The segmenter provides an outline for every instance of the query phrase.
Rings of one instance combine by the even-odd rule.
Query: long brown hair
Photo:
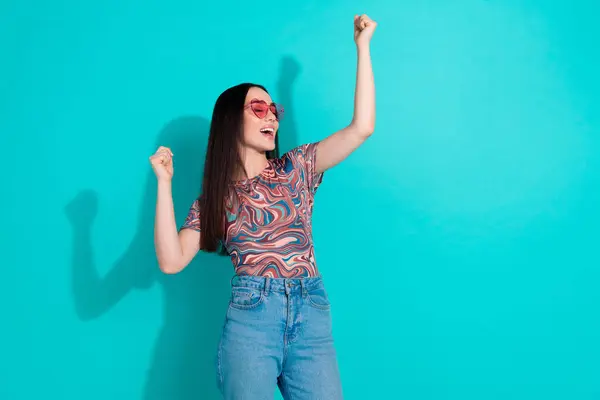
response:
[[[213,110],[206,154],[202,187],[202,193],[199,197],[200,203],[200,223],[201,231],[200,248],[207,252],[225,251],[220,245],[225,235],[225,201],[231,181],[237,168],[244,168],[239,151],[243,133],[243,109],[248,91],[252,87],[257,87],[268,93],[263,86],[251,83],[242,83],[225,90],[217,99]],[[277,140],[275,150],[267,153],[267,158],[279,157]]]

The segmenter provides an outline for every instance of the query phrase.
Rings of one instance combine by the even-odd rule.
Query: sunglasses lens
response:
[[[251,103],[251,107],[256,116],[261,119],[266,117],[270,110],[279,121],[283,116],[283,112],[284,112],[283,108],[278,104],[272,103],[274,104],[269,105],[264,101],[260,101],[256,100]]]
[[[264,118],[267,114],[269,108],[268,107],[265,102],[256,102],[252,104],[252,109],[258,118]]]
[[[269,107],[269,109],[275,116],[279,121],[283,116],[283,108],[277,104],[271,104]]]
[[[283,107],[278,104],[275,104],[271,106],[271,110],[273,114],[277,117],[278,120],[281,120],[283,117],[284,111]]]

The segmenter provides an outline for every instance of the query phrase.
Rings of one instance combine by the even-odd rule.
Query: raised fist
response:
[[[159,180],[171,180],[173,176],[174,171],[172,158],[173,154],[169,148],[162,146],[161,145],[153,155],[149,157],[152,167],[156,175]]]

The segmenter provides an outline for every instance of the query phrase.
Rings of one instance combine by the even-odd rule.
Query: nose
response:
[[[275,122],[277,119],[275,115],[269,110],[267,115],[265,119],[268,121],[273,122]]]

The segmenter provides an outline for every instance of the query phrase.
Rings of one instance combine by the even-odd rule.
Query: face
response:
[[[275,149],[275,138],[278,131],[279,123],[274,113],[267,107],[264,118],[260,118],[260,111],[264,111],[266,107],[258,105],[259,115],[258,117],[252,107],[246,107],[243,112],[244,118],[244,124],[243,143],[244,147],[259,152],[263,152],[270,151]],[[263,100],[267,106],[273,103],[273,101],[267,92],[257,87],[251,87],[246,95],[245,106],[250,105],[253,100]]]

